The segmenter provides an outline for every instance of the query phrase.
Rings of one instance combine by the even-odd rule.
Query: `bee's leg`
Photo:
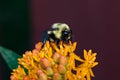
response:
[[[48,37],[47,30],[46,33],[45,31],[42,39],[42,44],[43,42],[42,49],[44,45],[48,39]]]
[[[60,40],[55,39],[57,40],[54,42],[58,45],[59,44]]]

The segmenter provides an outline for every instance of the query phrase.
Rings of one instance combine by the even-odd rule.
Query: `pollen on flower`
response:
[[[46,42],[42,48],[43,43],[41,42],[40,42],[35,45],[35,49],[34,49],[31,51],[26,51],[24,55],[23,53],[23,57],[18,59],[19,63],[18,68],[14,69],[12,73],[11,74],[10,79],[13,80],[91,80],[91,77],[94,77],[94,72],[93,74],[92,68],[99,64],[94,60],[96,60],[96,56],[97,54],[92,52],[92,50],[86,51],[87,50],[83,50],[84,59],[80,58],[80,56],[77,56],[74,51],[75,51],[77,43],[75,42],[72,43],[71,41],[67,44],[61,42],[58,44],[52,42],[46,41]],[[78,61],[82,63],[76,66],[75,61]]]

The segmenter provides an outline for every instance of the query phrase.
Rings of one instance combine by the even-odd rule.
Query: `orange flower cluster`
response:
[[[96,53],[93,53],[92,50],[89,50],[88,53],[85,49],[84,52],[84,59],[81,59],[79,55],[78,57],[74,52],[76,48],[76,44],[78,43],[74,42],[75,43],[70,42],[67,44],[61,42],[57,45],[54,43],[47,41],[42,48],[43,43],[41,42],[37,43],[34,50],[30,51],[27,51],[24,55],[23,53],[23,57],[18,59],[19,60],[19,64],[17,69],[14,69],[12,73],[11,74],[10,79],[13,80],[91,80],[91,76],[94,77],[94,75],[92,71],[92,68],[97,65],[98,65],[98,62],[95,62],[96,58]],[[81,62],[81,64],[77,65],[76,66],[75,61]]]

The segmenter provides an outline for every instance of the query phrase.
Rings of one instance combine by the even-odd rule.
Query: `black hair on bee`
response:
[[[51,29],[45,32],[43,39],[43,43],[45,43],[48,39],[50,42],[54,42],[59,43],[60,41],[67,42],[72,39],[72,32],[68,25],[64,23],[54,23],[51,27]]]

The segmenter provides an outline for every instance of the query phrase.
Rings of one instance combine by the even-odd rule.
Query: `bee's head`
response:
[[[61,35],[62,40],[66,41],[71,39],[72,37],[72,31],[70,30],[63,30],[62,33],[62,37]]]
[[[67,24],[63,23],[56,23],[52,25],[52,33],[54,34],[57,39],[64,40],[65,41],[71,39],[72,35],[72,32]]]

